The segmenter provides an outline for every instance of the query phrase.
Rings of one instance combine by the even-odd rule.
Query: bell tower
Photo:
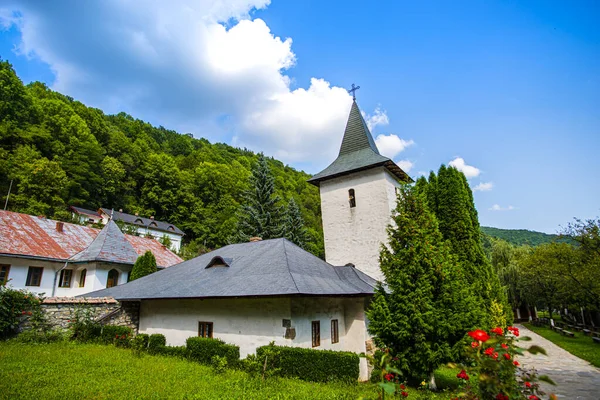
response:
[[[353,100],[338,157],[326,168],[307,181],[319,187],[320,191],[326,262],[340,266],[351,264],[363,272],[378,280],[384,279],[379,267],[380,244],[388,242],[386,229],[391,220],[391,214],[396,205],[396,188],[403,183],[413,182],[411,178],[397,165],[390,159],[381,155],[361,114],[353,94]]]

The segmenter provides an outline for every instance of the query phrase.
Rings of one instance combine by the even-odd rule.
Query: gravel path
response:
[[[586,361],[575,356],[551,342],[521,325],[518,325],[521,336],[528,336],[532,338],[532,342],[522,342],[526,344],[542,346],[547,352],[547,357],[542,354],[534,355],[527,353],[517,359],[523,366],[536,369],[540,375],[547,375],[555,382],[556,387],[542,382],[542,389],[547,393],[555,393],[559,399],[578,400],[600,400],[600,370]]]

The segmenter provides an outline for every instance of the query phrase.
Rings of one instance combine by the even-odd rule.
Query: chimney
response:
[[[119,209],[119,212],[122,213],[123,211],[123,209]]]
[[[139,213],[137,212],[136,211],[135,216],[139,216]]]
[[[150,219],[153,220],[154,220],[154,216],[150,216]]]
[[[249,240],[249,242],[255,242],[262,241],[262,238],[258,237],[251,237]]]
[[[57,232],[61,232],[62,233],[63,231],[64,223],[60,221],[57,221],[56,224],[56,230]]]

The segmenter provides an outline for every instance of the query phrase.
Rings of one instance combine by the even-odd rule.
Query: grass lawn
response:
[[[585,360],[597,367],[600,367],[600,345],[593,342],[592,338],[584,335],[580,332],[575,332],[575,338],[563,336],[547,327],[536,327],[529,323],[523,324],[529,329],[549,340],[560,347],[566,350],[572,354]]]
[[[241,371],[229,370],[220,375],[214,373],[210,367],[174,357],[143,355],[136,355],[130,350],[101,345],[64,342],[51,344],[29,345],[10,342],[0,342],[0,399],[162,399],[166,398],[187,399],[360,399],[378,399],[377,387],[372,384],[349,384],[335,383],[323,384],[304,382],[299,380],[274,378],[263,381],[259,378],[253,378]],[[434,394],[411,389],[409,399],[449,399],[450,395],[446,393]]]

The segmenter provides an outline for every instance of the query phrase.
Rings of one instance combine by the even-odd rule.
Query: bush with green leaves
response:
[[[131,339],[131,346],[134,350],[138,352],[144,351],[148,350],[149,336],[150,335],[141,333],[142,334],[138,334]]]
[[[182,358],[188,358],[188,350],[186,346],[162,346],[155,349],[155,354],[157,354]]]
[[[220,374],[224,373],[226,369],[228,364],[227,359],[226,357],[217,355],[214,355],[211,359],[211,365],[213,369],[213,370],[216,374]]]
[[[123,341],[131,339],[132,334],[132,329],[128,327],[123,326],[109,325],[104,325],[101,330],[100,341],[106,344],[113,344],[124,345]]]
[[[101,324],[95,320],[93,311],[89,305],[77,307],[69,322],[69,329],[71,333],[71,339],[83,342],[87,342],[95,340],[99,338],[102,330]]]
[[[189,358],[204,364],[210,365],[212,361],[212,357],[216,355],[226,358],[229,366],[235,366],[238,364],[240,356],[239,347],[234,345],[228,344],[219,339],[196,337],[191,337],[186,340],[186,346],[188,350],[188,354]]]
[[[37,295],[25,290],[17,290],[0,284],[0,339],[6,339],[16,335],[19,332],[21,324],[32,317],[35,311],[41,311],[41,305],[42,299]]]
[[[166,339],[164,335],[160,334],[151,334],[148,339],[148,350],[151,354],[152,353],[158,352],[161,348],[166,346]]]
[[[151,251],[146,251],[142,256],[138,257],[132,269],[130,276],[130,280],[132,281],[153,273],[157,271],[157,265],[155,257]]]
[[[316,382],[342,381],[349,382],[357,382],[359,375],[359,357],[356,353],[348,352],[325,350],[318,350],[295,347],[276,346],[270,345],[257,348],[257,358],[264,363],[267,352],[271,352],[274,356],[271,366],[279,370],[278,376],[287,377],[296,377],[304,380]],[[271,363],[267,356],[266,363]]]

